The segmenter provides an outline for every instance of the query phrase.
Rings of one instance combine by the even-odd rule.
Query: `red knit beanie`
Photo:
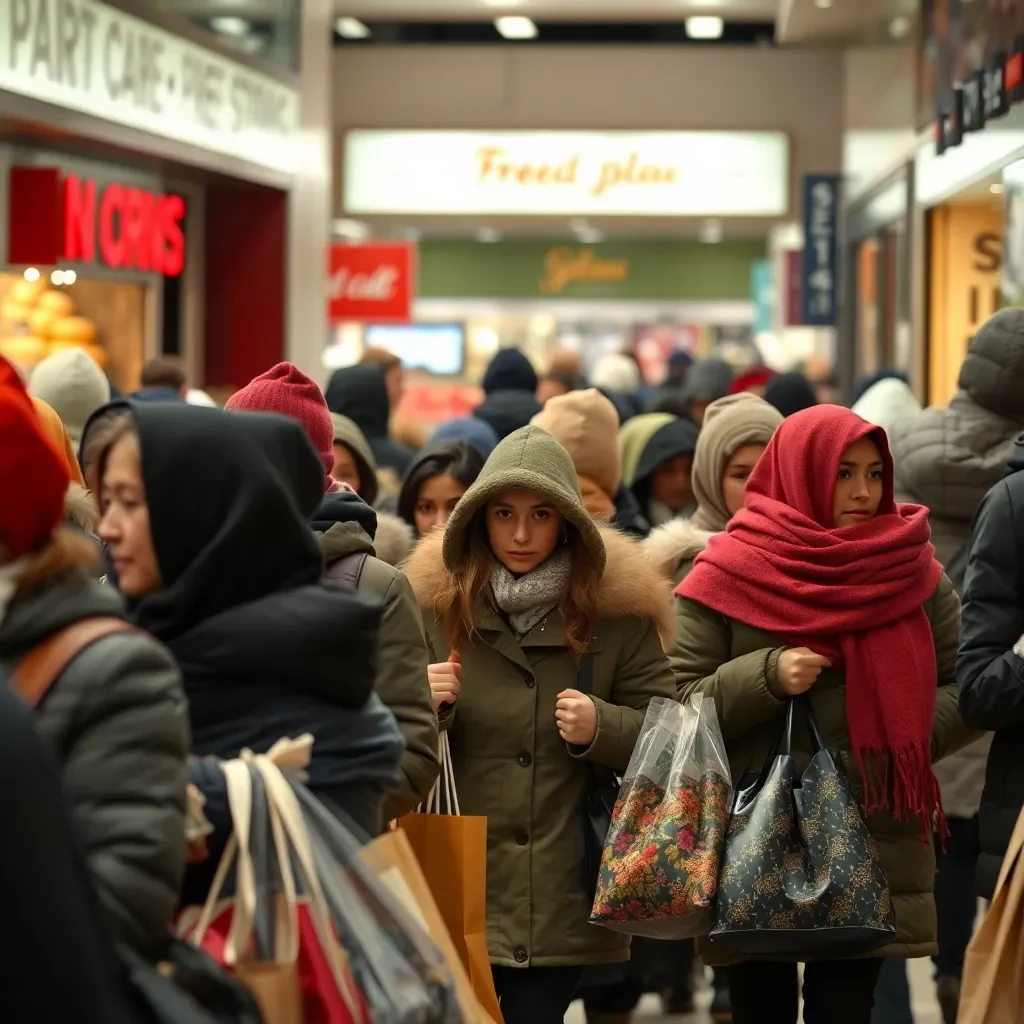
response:
[[[298,421],[304,428],[315,450],[321,458],[328,477],[333,469],[334,461],[333,443],[334,427],[323,393],[314,381],[288,362],[281,362],[237,392],[225,404],[226,409],[237,411],[278,413]]]
[[[0,537],[15,558],[31,553],[49,538],[62,520],[69,477],[63,454],[58,451],[43,429],[34,407],[18,374],[7,360],[0,356],[0,512]]]

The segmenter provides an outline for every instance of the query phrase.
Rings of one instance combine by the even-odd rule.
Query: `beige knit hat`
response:
[[[533,417],[531,423],[544,429],[559,441],[571,457],[578,476],[591,478],[612,499],[618,491],[621,480],[621,468],[618,441],[619,417],[613,403],[596,389],[573,391],[551,399],[540,413]]]

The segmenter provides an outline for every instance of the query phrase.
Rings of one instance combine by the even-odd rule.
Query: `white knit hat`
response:
[[[79,443],[86,423],[94,411],[110,401],[110,385],[102,370],[83,349],[68,347],[43,360],[34,368],[29,379],[29,391],[31,395],[44,401],[56,411],[74,442]]]

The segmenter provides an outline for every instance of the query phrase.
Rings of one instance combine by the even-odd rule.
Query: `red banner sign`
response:
[[[336,244],[331,246],[329,257],[329,317],[332,323],[343,321],[382,322],[409,322],[412,318],[412,307],[416,289],[416,246],[410,243],[389,242],[361,244]]]
[[[179,276],[184,268],[185,243],[182,224],[185,212],[184,200],[176,195],[162,195],[114,182],[101,187],[94,180],[70,174],[62,178],[58,169],[35,167],[11,167],[9,178],[8,262],[15,264],[50,266],[67,262],[90,263],[97,261],[111,268]]]

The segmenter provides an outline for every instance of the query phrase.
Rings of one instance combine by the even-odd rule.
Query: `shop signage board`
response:
[[[802,324],[812,326],[835,326],[837,314],[838,254],[837,239],[839,196],[841,177],[835,174],[814,174],[804,176],[803,189],[804,244],[802,264]]]
[[[0,89],[16,93],[278,171],[294,172],[297,156],[292,140],[298,125],[298,91],[97,0],[0,0]]]
[[[13,166],[9,174],[8,262],[17,265],[55,266],[66,263],[100,263],[112,269],[157,273],[173,277],[180,275],[184,266],[185,244],[183,226],[186,205],[180,196],[160,194],[115,181],[99,185],[95,180],[74,174],[63,175],[55,168]]]
[[[660,241],[608,241],[586,246],[568,246],[562,241],[531,239],[510,239],[491,244],[455,239],[426,239],[418,244],[418,298],[645,301],[650,300],[686,301],[749,300],[751,264],[766,257],[764,241],[729,239],[712,246],[694,240]]]
[[[431,131],[354,130],[345,135],[344,206],[348,214],[467,215],[548,215],[782,217],[788,210],[789,168],[788,140],[783,132],[685,131]]]
[[[400,323],[410,321],[416,292],[417,251],[415,244],[402,242],[336,244],[331,246],[329,254],[329,318],[332,323],[348,321]]]

